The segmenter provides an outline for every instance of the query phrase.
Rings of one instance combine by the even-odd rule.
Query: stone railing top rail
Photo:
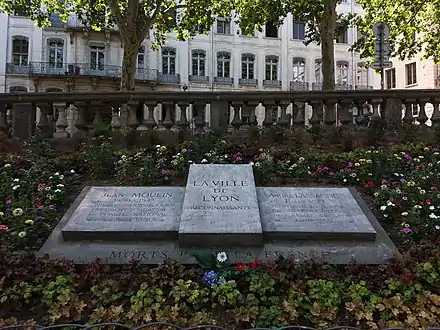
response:
[[[351,100],[355,99],[375,102],[379,103],[384,99],[399,99],[408,102],[416,102],[417,100],[429,102],[433,101],[440,102],[440,90],[428,89],[411,90],[404,89],[400,90],[370,90],[338,91],[312,91],[296,92],[282,91],[278,92],[268,91],[242,92],[244,91],[196,91],[180,91],[174,92],[167,91],[135,92],[56,92],[4,93],[0,94],[0,103],[17,102],[15,103],[54,102],[74,102],[82,101],[115,102],[136,101],[140,100],[147,101],[159,101],[164,102],[185,101],[183,100],[204,102],[217,101],[227,101],[231,102],[235,101],[272,102],[293,100],[298,101],[307,101],[309,102],[327,100]]]
[[[0,327],[0,330],[24,329],[47,330],[52,329],[75,328],[87,330],[92,329],[98,329],[102,327],[119,327],[123,329],[135,330],[148,329],[152,329],[155,327],[167,327],[168,329],[183,330],[209,329],[210,330],[232,330],[232,329],[214,325],[201,325],[186,327],[164,322],[152,322],[150,323],[144,324],[138,327],[132,327],[118,323],[103,323],[91,325],[69,324],[62,324],[50,326],[44,326],[29,324],[12,325],[4,327]],[[318,330],[315,328],[297,325],[291,325],[275,328],[249,328],[245,330]],[[342,326],[337,326],[333,327],[327,328],[324,330],[362,330],[358,327]],[[385,328],[382,330],[406,330],[403,328]],[[440,330],[440,328],[428,328],[425,330]]]

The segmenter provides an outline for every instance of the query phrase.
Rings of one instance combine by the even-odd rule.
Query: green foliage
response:
[[[424,58],[432,58],[436,63],[440,63],[440,48],[437,41],[440,37],[440,31],[438,28],[440,21],[440,3],[438,0],[422,1],[418,0],[414,1],[403,1],[397,2],[389,0],[359,0],[358,2],[362,5],[363,11],[363,15],[358,17],[354,20],[355,24],[362,33],[362,37],[355,46],[355,49],[360,50],[363,57],[372,58],[374,54],[373,46],[374,42],[372,27],[376,22],[386,22],[390,27],[391,56],[401,58],[399,59],[411,58],[416,54],[421,52]]]

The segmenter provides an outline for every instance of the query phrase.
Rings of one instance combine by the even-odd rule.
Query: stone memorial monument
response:
[[[124,263],[133,260],[153,264],[162,262],[168,258],[184,263],[194,263],[193,254],[202,249],[228,252],[232,260],[245,260],[249,257],[267,259],[288,256],[298,262],[314,259],[318,262],[323,261],[336,264],[346,264],[352,262],[373,264],[385,263],[399,252],[354,188],[323,188],[255,187],[252,165],[195,164],[190,167],[186,188],[180,187],[86,187],[71,206],[40,250],[40,254],[48,253],[52,258],[66,258],[78,263],[90,262],[98,258],[110,263]]]

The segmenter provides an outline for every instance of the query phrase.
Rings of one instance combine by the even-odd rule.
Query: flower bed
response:
[[[56,155],[42,141],[27,146],[20,155],[0,155],[0,288],[0,318],[11,316],[34,319],[41,323],[56,323],[65,321],[144,323],[154,319],[182,324],[218,323],[238,329],[253,326],[273,326],[298,323],[320,326],[339,324],[363,325],[368,327],[403,326],[410,329],[439,325],[440,313],[440,270],[438,242],[440,223],[440,156],[438,149],[423,145],[397,146],[391,149],[365,149],[335,154],[315,152],[298,152],[282,145],[266,148],[235,145],[209,136],[194,142],[171,147],[159,145],[151,149],[116,150],[107,139],[67,155]],[[134,185],[184,185],[190,163],[253,163],[257,185],[281,185],[356,186],[395,243],[404,254],[404,258],[387,266],[361,266],[295,265],[289,260],[280,260],[274,263],[263,263],[256,260],[241,260],[226,266],[227,255],[214,256],[204,255],[199,260],[202,268],[187,268],[171,263],[152,268],[134,264],[118,267],[96,263],[83,267],[75,267],[69,263],[35,259],[32,255],[42,244],[83,185],[103,184]]]

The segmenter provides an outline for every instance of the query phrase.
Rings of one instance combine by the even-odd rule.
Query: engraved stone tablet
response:
[[[179,220],[183,201],[184,188],[172,187],[91,187],[62,230],[63,239],[68,241],[77,240],[121,241],[177,239],[178,235]]]
[[[283,240],[357,240],[374,241],[376,237],[376,231],[356,200],[354,194],[358,194],[354,189],[342,188],[257,188],[261,219],[265,235],[268,239]]]
[[[204,246],[209,247],[218,246],[222,247],[233,246],[255,246],[262,245],[262,230],[256,194],[252,165],[200,164],[192,164],[190,167],[183,207],[179,230],[179,241],[180,245],[197,247]]]

